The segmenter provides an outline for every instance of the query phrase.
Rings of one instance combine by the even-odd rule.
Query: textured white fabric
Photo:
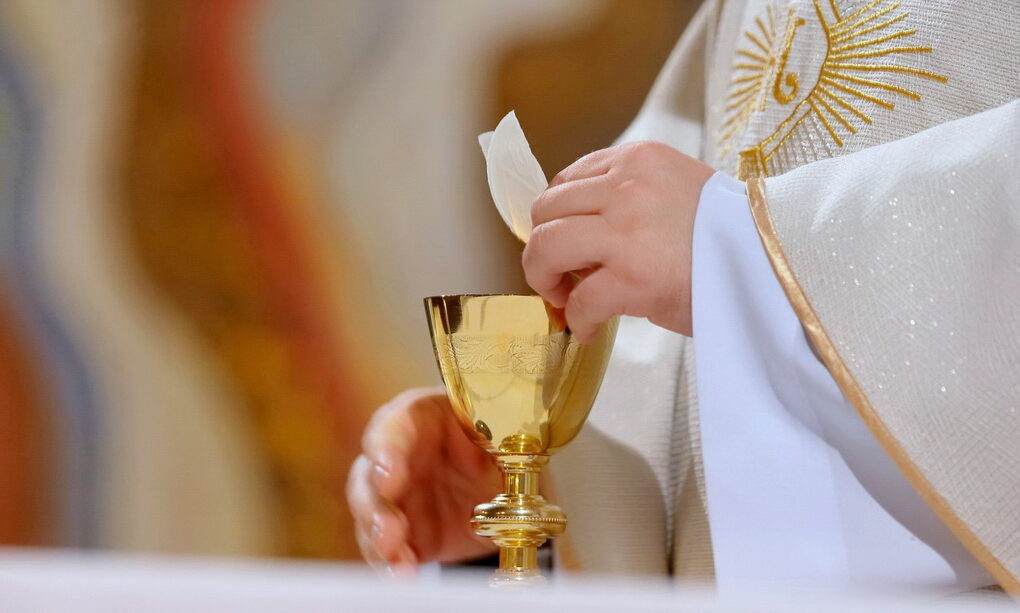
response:
[[[582,568],[587,571],[620,574],[665,574],[668,570],[669,524],[671,497],[671,453],[676,381],[685,347],[683,338],[636,318],[624,317],[621,321],[612,361],[588,422],[580,435],[549,462],[554,474],[556,500],[564,509],[569,518],[568,539]],[[559,541],[557,547],[569,546]]]
[[[743,183],[717,172],[702,190],[694,233],[692,293],[703,453],[717,585],[723,595],[756,588],[816,587],[837,590],[903,590],[950,594],[977,589],[994,582],[918,496],[846,400],[809,345],[802,328],[771,267],[750,214]],[[902,524],[887,509],[897,509]]]
[[[792,268],[839,353],[887,429],[887,442],[898,446],[930,486],[986,550],[1015,577],[1020,571],[1020,322],[1020,100],[836,160],[822,160],[766,182],[766,195],[778,235]]]

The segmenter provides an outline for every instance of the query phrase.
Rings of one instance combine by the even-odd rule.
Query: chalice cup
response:
[[[548,539],[561,535],[566,527],[566,514],[539,494],[539,475],[550,456],[572,440],[581,429],[600,386],[615,339],[617,319],[604,323],[593,340],[583,345],[573,337],[561,314],[536,295],[449,295],[424,299],[435,354],[453,409],[465,433],[479,446],[494,456],[503,477],[503,491],[491,501],[477,505],[469,522],[476,533],[491,539],[499,546],[499,567],[490,583],[497,586],[526,585],[545,582],[537,567],[537,549]]]

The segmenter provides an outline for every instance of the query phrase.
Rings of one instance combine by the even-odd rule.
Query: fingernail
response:
[[[370,530],[370,538],[374,546],[378,547],[378,545],[383,533],[382,523],[382,518],[378,513],[372,515]]]
[[[382,450],[375,459],[375,465],[385,472],[390,473],[392,472],[394,463],[393,452],[389,450]]]
[[[371,472],[371,477],[373,484],[377,487],[391,475],[390,470],[385,466],[377,463],[373,465]]]

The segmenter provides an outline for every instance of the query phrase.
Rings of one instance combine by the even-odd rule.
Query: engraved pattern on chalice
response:
[[[537,569],[537,548],[548,539],[561,535],[567,526],[564,513],[538,493],[539,474],[549,457],[575,437],[586,420],[605,371],[617,329],[616,319],[604,324],[590,344],[579,344],[561,319],[539,296],[496,295],[457,295],[425,298],[425,305],[437,361],[454,411],[464,431],[475,443],[493,455],[503,475],[503,492],[489,502],[477,506],[470,521],[476,533],[490,538],[500,547],[500,564],[492,585],[534,584],[544,581]]]

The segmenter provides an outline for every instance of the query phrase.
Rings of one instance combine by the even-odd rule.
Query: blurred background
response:
[[[357,555],[342,489],[365,423],[375,407],[405,387],[438,382],[421,305],[422,296],[442,293],[523,291],[518,246],[492,207],[476,137],[514,108],[549,177],[588,151],[607,146],[626,126],[697,4],[695,0],[3,0],[0,4],[0,544],[101,548],[141,551],[356,559]]]

